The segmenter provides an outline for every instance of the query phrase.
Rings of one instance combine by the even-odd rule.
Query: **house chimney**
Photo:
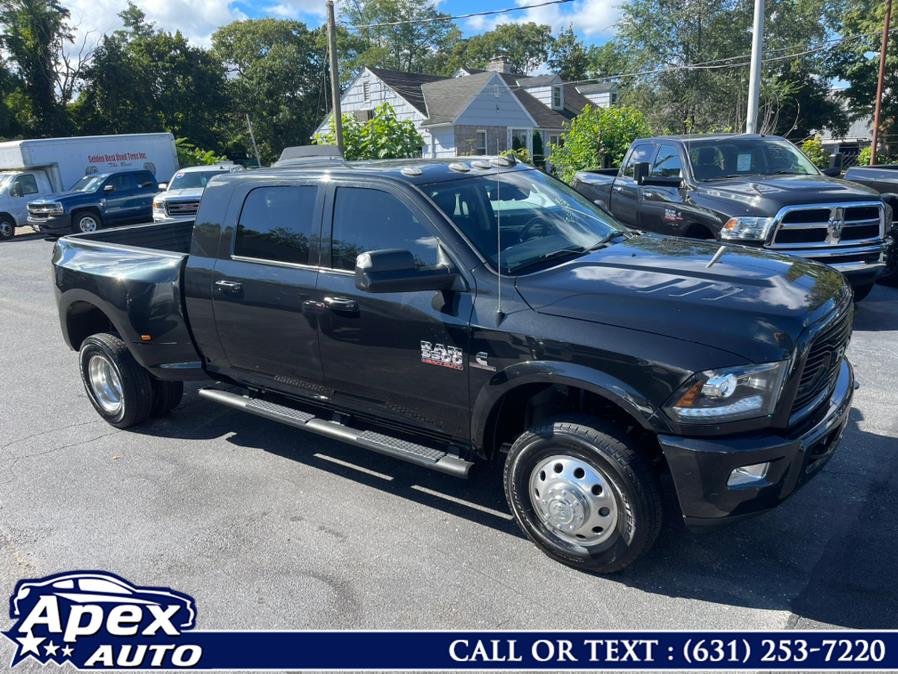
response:
[[[508,74],[512,72],[511,67],[506,56],[502,55],[499,55],[492,58],[486,66],[486,70],[499,73]]]

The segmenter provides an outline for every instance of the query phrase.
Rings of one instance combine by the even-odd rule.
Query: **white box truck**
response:
[[[31,201],[65,191],[86,175],[110,173],[132,170],[150,170],[159,182],[167,182],[179,167],[174,138],[171,133],[147,133],[143,134],[131,134],[19,140],[0,143],[0,239],[12,238],[16,226],[24,226],[28,215],[27,204]]]

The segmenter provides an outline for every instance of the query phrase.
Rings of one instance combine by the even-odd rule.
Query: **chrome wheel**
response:
[[[0,239],[9,239],[13,237],[14,233],[14,225],[10,221],[6,220],[0,220]]]
[[[79,216],[78,225],[79,232],[86,233],[95,232],[99,226],[95,217],[89,215]]]
[[[584,546],[593,546],[609,538],[616,529],[619,507],[608,478],[596,467],[584,460],[566,455],[555,455],[540,461],[531,472],[529,483],[531,504],[540,520],[557,536],[567,542]]]
[[[120,376],[114,365],[105,357],[101,355],[92,355],[88,364],[88,379],[93,396],[102,409],[111,414],[116,414],[121,408],[123,404],[123,390]]]

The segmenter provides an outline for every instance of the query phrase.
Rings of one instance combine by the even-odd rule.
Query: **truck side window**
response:
[[[314,216],[318,187],[308,185],[304,186],[271,186],[252,189],[244,202],[237,229],[234,254],[245,257],[299,264],[310,264],[310,243],[317,234],[317,221]]]
[[[437,240],[429,226],[417,218],[413,212],[394,196],[384,191],[364,188],[340,187],[336,192],[333,221],[332,244],[332,266],[337,269],[354,270],[357,255],[368,251],[393,248],[411,251],[419,267],[437,264]]]
[[[675,146],[667,145],[661,145],[653,166],[651,173],[652,176],[663,177],[672,177],[674,178],[682,176],[682,164],[678,150]]]
[[[34,176],[30,174],[25,174],[16,178],[16,182],[18,185],[20,194],[23,195],[34,194],[38,192],[37,182]]]
[[[650,144],[639,144],[634,147],[624,169],[624,175],[630,177],[634,177],[635,165],[642,162],[649,162],[653,154],[654,146]]]

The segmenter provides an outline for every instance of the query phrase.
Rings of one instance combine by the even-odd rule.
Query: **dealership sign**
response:
[[[3,633],[13,645],[12,667],[28,660],[88,670],[136,669],[143,670],[372,670],[509,671],[542,670],[757,670],[898,671],[898,631],[727,632],[634,631],[523,631],[220,631],[195,629],[197,614],[194,598],[170,588],[139,586],[109,572],[79,571],[19,581],[10,598],[11,627]]]

